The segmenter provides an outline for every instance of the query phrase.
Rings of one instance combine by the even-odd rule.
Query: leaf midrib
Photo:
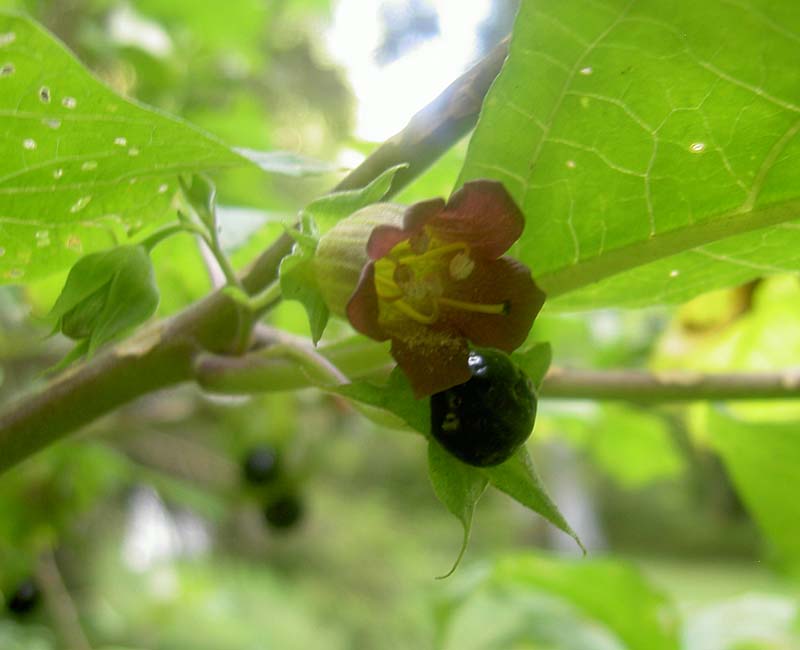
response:
[[[551,299],[592,284],[624,271],[705,245],[731,237],[800,218],[800,198],[764,206],[755,210],[738,209],[722,214],[711,221],[689,224],[683,227],[655,234],[648,239],[608,251],[602,254],[536,277],[537,283]]]

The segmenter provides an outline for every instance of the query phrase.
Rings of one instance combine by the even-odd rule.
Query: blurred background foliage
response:
[[[554,498],[591,553],[582,560],[569,539],[500,495],[489,492],[480,504],[466,561],[452,579],[436,581],[456,555],[462,532],[432,495],[420,438],[383,431],[356,415],[346,403],[313,391],[242,399],[216,398],[188,388],[143,399],[0,477],[0,648],[12,650],[67,647],[188,649],[303,648],[613,649],[768,650],[799,648],[797,564],[800,558],[798,403],[703,404],[642,409],[618,404],[543,401],[531,447]],[[64,40],[92,70],[116,90],[193,122],[235,146],[302,153],[345,169],[354,165],[511,29],[514,0],[226,0],[225,4],[187,0],[2,0],[0,7],[27,12]],[[800,281],[796,276],[770,278],[698,298],[677,308],[559,314],[543,312],[530,339],[551,341],[557,366],[711,370],[765,370],[800,364]],[[223,241],[239,269],[253,259],[298,208],[336,183],[336,173],[294,180],[241,169],[218,178]],[[65,280],[62,275],[24,288],[0,288],[0,401],[42,380],[41,372],[65,351],[65,341],[44,338],[41,318]],[[206,293],[217,281],[192,237],[175,237],[153,255],[162,294],[161,316],[175,312]],[[464,155],[462,141],[401,195],[405,202],[450,193]],[[266,445],[279,461],[279,477],[255,486],[243,479],[241,465],[252,450]],[[286,303],[271,316],[275,325],[303,335],[309,331],[300,305]],[[31,578],[46,598],[27,612],[12,612],[19,586]],[[266,515],[267,505],[289,495],[297,509]],[[331,326],[329,339],[347,331]]]

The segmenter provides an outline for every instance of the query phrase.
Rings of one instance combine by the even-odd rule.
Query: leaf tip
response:
[[[465,554],[469,541],[471,525],[463,524],[464,532],[462,543],[460,550],[451,569],[446,573],[440,576],[435,577],[436,580],[443,580],[448,578],[453,575],[460,564]]]

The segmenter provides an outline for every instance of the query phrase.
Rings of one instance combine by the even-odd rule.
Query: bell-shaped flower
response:
[[[528,267],[503,255],[521,235],[525,218],[499,182],[480,180],[467,183],[445,202],[439,198],[407,206],[383,203],[369,206],[344,219],[320,240],[316,259],[317,281],[330,310],[345,316],[356,330],[378,341],[391,340],[391,354],[407,376],[417,397],[427,396],[467,381],[470,377],[468,359],[470,343],[510,352],[524,343],[534,319],[543,304],[545,296],[532,279]]]

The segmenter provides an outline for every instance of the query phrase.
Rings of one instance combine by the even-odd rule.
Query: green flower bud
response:
[[[140,245],[127,245],[84,256],[72,268],[62,291],[48,317],[54,322],[54,333],[59,331],[69,338],[84,342],[85,349],[90,353],[104,343],[116,337],[124,331],[143,322],[153,314],[158,304],[159,296],[155,283],[151,260],[145,247]]]
[[[74,340],[79,340],[89,337],[96,326],[99,317],[107,300],[110,283],[101,287],[63,315],[61,322],[61,332],[66,336]]]

